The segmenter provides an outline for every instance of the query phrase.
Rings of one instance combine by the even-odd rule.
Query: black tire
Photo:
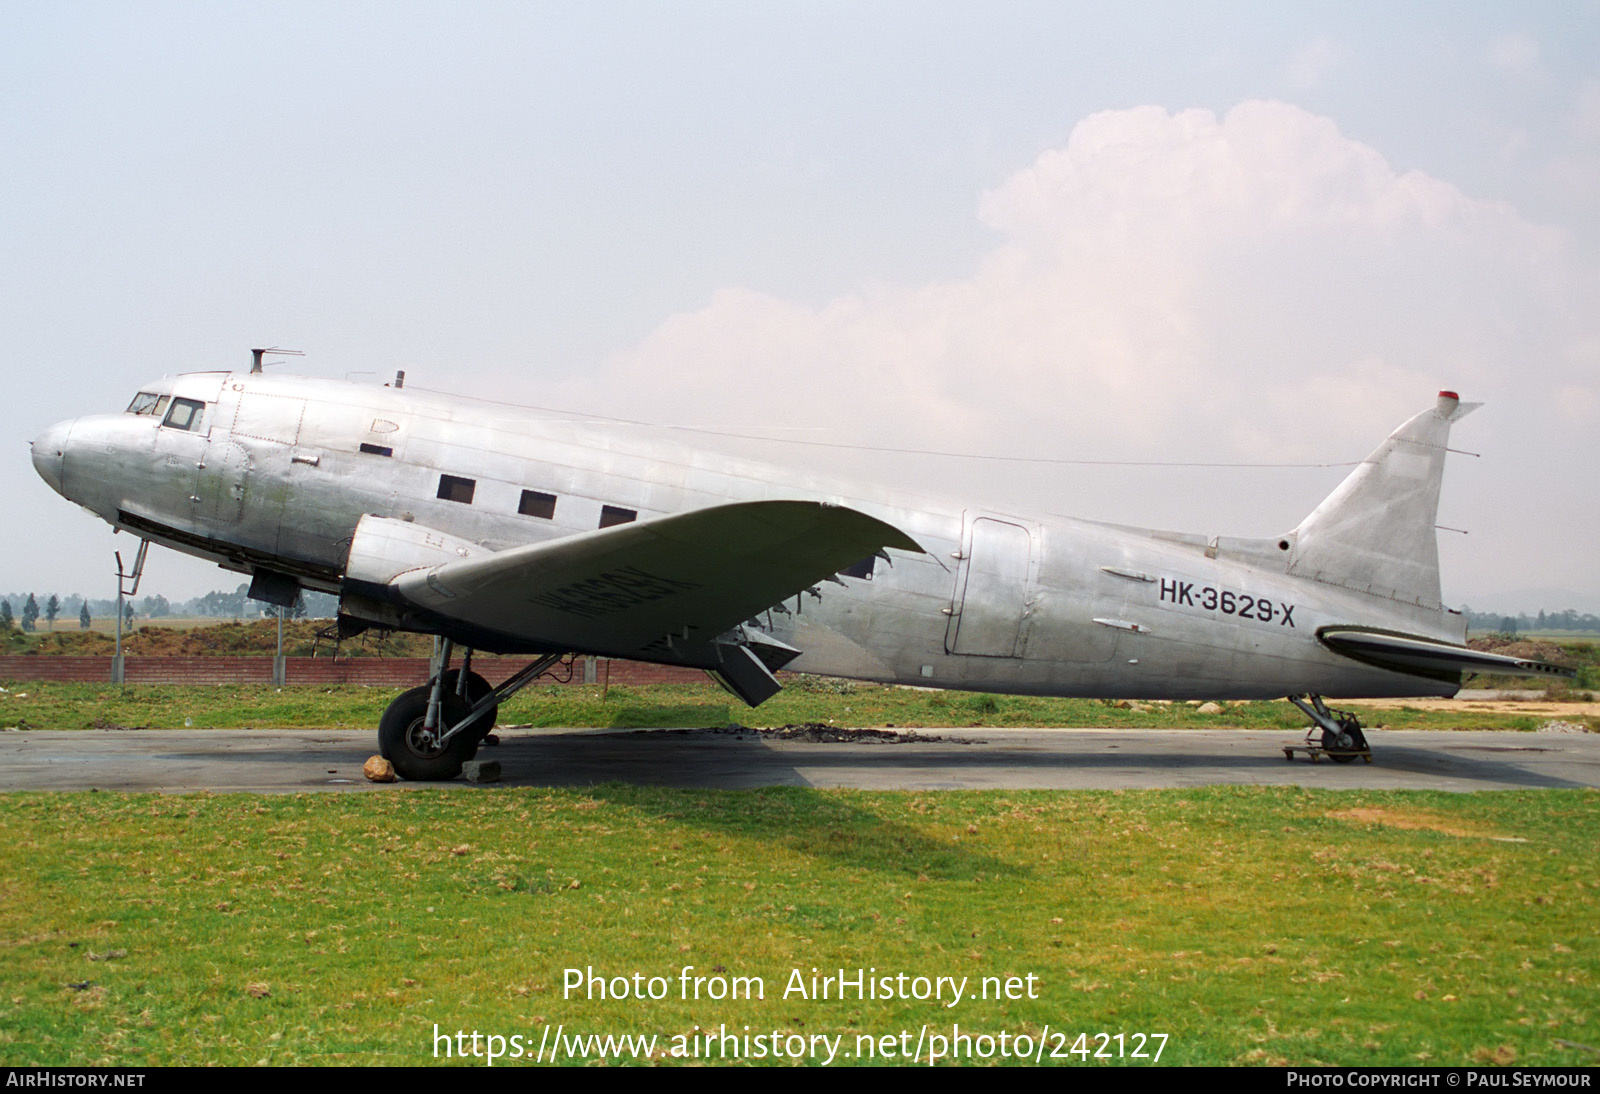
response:
[[[471,738],[475,745],[481,743],[494,728],[498,719],[498,704],[483,713],[474,724],[461,732]],[[493,691],[493,687],[479,673],[468,670],[465,700],[468,709]],[[452,669],[445,674],[443,687],[454,696],[461,669]]]
[[[1361,729],[1359,725],[1346,722],[1341,725],[1349,741],[1341,746],[1339,742],[1339,735],[1324,728],[1321,740],[1323,749],[1335,763],[1352,763],[1363,753],[1368,752],[1368,746]]]
[[[379,752],[392,763],[397,774],[408,781],[448,781],[460,774],[463,764],[475,754],[478,742],[466,732],[457,734],[441,748],[428,746],[420,739],[432,690],[428,684],[404,692],[391,703],[379,721]],[[453,692],[445,691],[441,697],[440,718],[448,726],[466,715],[468,708]]]

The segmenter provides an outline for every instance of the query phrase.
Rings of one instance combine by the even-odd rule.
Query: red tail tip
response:
[[[1459,401],[1459,396],[1456,392],[1447,390],[1442,390],[1438,393],[1440,398],[1446,398]]]

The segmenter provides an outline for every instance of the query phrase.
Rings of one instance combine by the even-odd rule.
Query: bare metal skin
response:
[[[537,655],[594,654],[704,667],[752,704],[777,691],[776,668],[890,683],[1024,694],[1120,698],[1217,698],[1452,696],[1468,671],[1555,673],[1559,668],[1466,651],[1464,617],[1441,606],[1434,524],[1450,425],[1473,408],[1449,393],[1403,425],[1297,528],[1271,540],[1216,539],[943,503],[854,483],[830,482],[684,445],[661,431],[572,421],[543,412],[409,390],[216,371],[148,383],[126,413],[83,417],[51,426],[32,443],[35,468],[54,489],[122,530],[255,576],[255,596],[286,603],[300,586],[340,594],[342,625],[400,627],[447,638],[430,683],[395,702],[380,733],[385,751],[409,778],[452,777],[492,723],[495,704],[528,681],[510,681],[493,694],[448,669],[452,646]],[[1306,711],[1336,743],[1352,748],[1350,730],[1316,701]]]

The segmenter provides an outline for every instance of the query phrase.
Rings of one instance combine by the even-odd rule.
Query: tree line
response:
[[[1512,634],[1528,631],[1564,631],[1600,633],[1600,618],[1591,613],[1579,613],[1572,609],[1556,612],[1519,613],[1515,616],[1491,612],[1479,612],[1466,607],[1463,611],[1468,620],[1469,629],[1475,632],[1496,632]]]
[[[63,597],[55,593],[39,595],[29,592],[8,594],[0,598],[0,630],[19,626],[22,631],[53,630],[74,621],[80,629],[89,629],[95,619],[114,619],[117,601],[113,598],[89,599],[77,593]],[[216,590],[186,601],[172,602],[160,595],[124,600],[124,622],[130,626],[135,619],[156,620],[170,616],[182,616],[240,620],[275,616],[276,608],[248,598],[248,583],[242,583],[232,593]],[[337,597],[325,593],[302,591],[287,614],[289,618],[331,618],[337,614]]]

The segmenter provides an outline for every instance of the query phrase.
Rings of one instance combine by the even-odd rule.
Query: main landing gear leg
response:
[[[533,681],[563,655],[553,654],[540,657],[498,687],[492,687],[484,678],[470,669],[471,650],[466,652],[461,669],[449,668],[454,643],[447,639],[441,640],[430,667],[429,683],[404,692],[391,703],[379,721],[379,752],[391,761],[397,774],[410,781],[447,781],[456,777],[497,722],[499,704]]]
[[[1371,763],[1371,752],[1357,717],[1353,712],[1333,710],[1327,707],[1320,695],[1288,696],[1289,701],[1301,709],[1314,723],[1308,732],[1304,748],[1314,761],[1324,754],[1338,763],[1351,763],[1359,757]],[[1292,759],[1294,748],[1285,746],[1286,757]]]

